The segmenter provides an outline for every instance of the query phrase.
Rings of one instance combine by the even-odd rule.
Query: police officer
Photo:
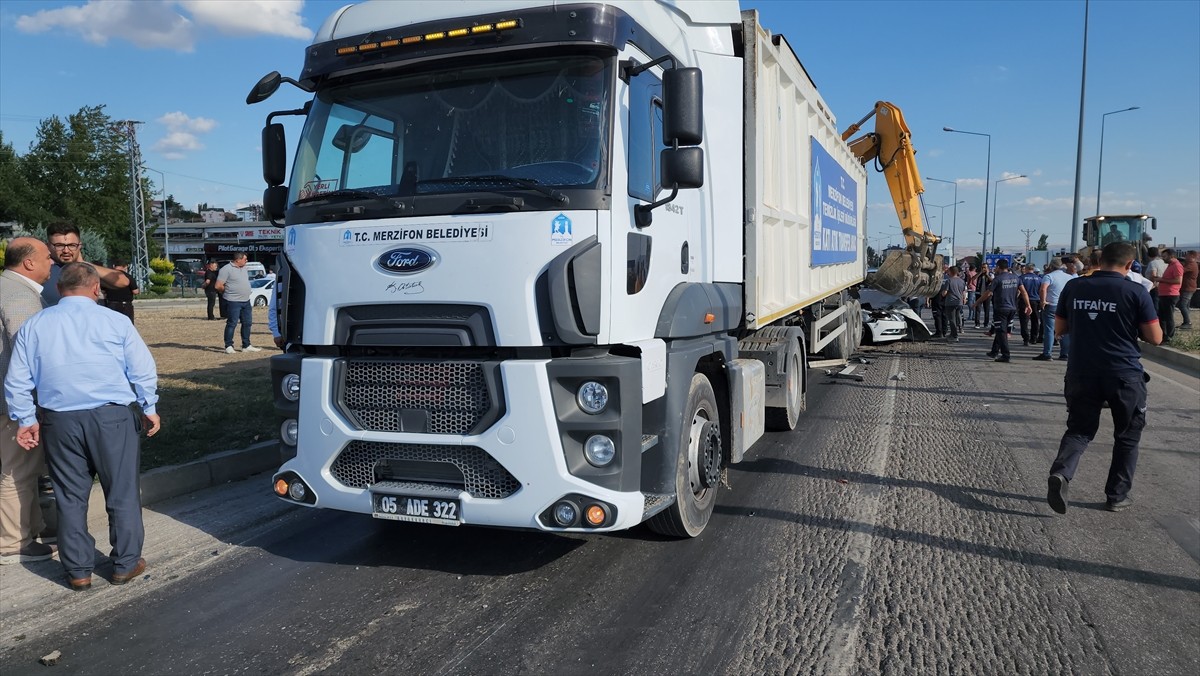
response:
[[[1008,271],[1009,265],[1007,259],[1000,259],[996,264],[997,273],[989,287],[976,303],[976,306],[984,305],[990,300],[994,299],[994,318],[993,329],[995,333],[992,348],[986,355],[998,362],[1009,362],[1011,358],[1008,340],[1008,335],[1014,315],[1018,310],[1018,298],[1023,302],[1024,312],[1030,313],[1029,299],[1017,276]]]
[[[1108,511],[1119,511],[1132,504],[1129,495],[1138,454],[1138,445],[1145,422],[1147,377],[1142,368],[1137,338],[1152,344],[1160,344],[1162,335],[1154,305],[1143,286],[1125,278],[1136,255],[1135,247],[1126,242],[1115,242],[1103,247],[1100,268],[1087,277],[1080,277],[1067,283],[1058,299],[1055,321],[1055,336],[1070,336],[1072,347],[1068,357],[1064,392],[1068,409],[1067,428],[1050,471],[1047,500],[1054,511],[1063,515],[1067,509],[1068,485],[1074,475],[1080,459],[1097,430],[1102,407],[1107,402],[1110,407],[1114,428],[1113,456],[1105,489]]]

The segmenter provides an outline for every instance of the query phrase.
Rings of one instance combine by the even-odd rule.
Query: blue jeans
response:
[[[249,301],[227,301],[227,321],[224,333],[224,343],[226,347],[232,347],[235,329],[240,321],[241,325],[242,348],[250,346],[251,342],[252,309]]]
[[[1042,354],[1048,357],[1051,356],[1052,349],[1054,341],[1056,305],[1047,305],[1043,312],[1042,318],[1043,326],[1043,335]],[[1059,338],[1060,344],[1060,357],[1066,357],[1069,352],[1069,335],[1064,335]]]
[[[967,291],[967,302],[966,306],[967,310],[967,320],[975,320],[977,312],[974,305],[978,295],[976,291]]]

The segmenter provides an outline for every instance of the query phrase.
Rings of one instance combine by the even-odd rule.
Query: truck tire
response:
[[[682,416],[675,472],[675,501],[671,506],[651,518],[646,524],[654,532],[676,538],[689,538],[698,536],[705,528],[713,512],[718,485],[712,478],[720,476],[720,465],[722,456],[719,411],[714,391],[707,377],[698,373],[693,375],[686,407]]]
[[[804,357],[801,353],[800,342],[796,340],[790,340],[785,355],[786,375],[785,390],[786,396],[786,407],[766,407],[765,412],[765,424],[767,429],[773,431],[790,431],[795,429],[800,415],[806,408],[806,394],[804,390]]]
[[[862,308],[860,300],[856,299],[851,301],[849,324],[853,329],[851,335],[851,343],[849,347],[849,355],[857,351],[862,344],[863,339],[864,327],[861,317]]]
[[[827,359],[844,360],[849,358],[851,351],[850,343],[852,339],[853,327],[849,324],[845,324],[845,329],[839,337],[824,347],[821,354]],[[861,318],[859,322],[861,325]]]

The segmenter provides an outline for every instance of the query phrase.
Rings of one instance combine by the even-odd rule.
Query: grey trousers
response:
[[[124,574],[136,567],[144,543],[144,530],[141,513],[139,461],[140,451],[133,412],[126,406],[109,405],[87,410],[66,412],[42,411],[41,436],[57,501],[59,558],[69,578],[83,578],[91,574],[94,564],[95,540],[88,531],[87,512],[93,474],[97,475],[105,496],[114,572]]]

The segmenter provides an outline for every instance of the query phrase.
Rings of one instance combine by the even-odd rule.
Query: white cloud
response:
[[[28,33],[40,33],[59,28],[80,35],[86,41],[103,46],[112,38],[122,39],[144,49],[168,48],[186,52],[192,51],[196,34],[191,21],[173,11],[167,2],[135,2],[131,0],[112,0],[101,2],[92,0],[83,5],[44,10],[17,18],[16,25],[19,30]]]
[[[962,187],[975,188],[985,187],[985,181],[982,179],[976,179],[972,178],[970,179],[957,179],[958,185]]]
[[[1021,203],[1027,206],[1038,208],[1053,208],[1072,207],[1074,203],[1073,199],[1068,197],[1058,198],[1045,198],[1038,196],[1024,199]]]
[[[303,25],[303,18],[300,14],[303,6],[303,0],[241,0],[237,2],[225,2],[209,0],[181,0],[180,5],[189,12],[197,25],[213,27],[227,35],[256,35],[263,34],[308,40],[313,37],[314,32]]]
[[[154,151],[162,153],[165,159],[177,160],[186,157],[185,152],[201,150],[205,147],[199,140],[198,135],[210,132],[217,126],[217,122],[209,118],[199,117],[193,118],[180,111],[166,113],[156,121],[167,128],[167,134],[158,140],[152,147]]]
[[[163,124],[173,131],[183,131],[199,133],[206,133],[217,127],[217,122],[209,118],[199,117],[193,118],[180,111],[174,111],[164,115],[157,120],[159,123]]]
[[[144,49],[172,49],[183,52],[192,52],[197,41],[213,30],[223,34],[236,36],[271,35],[308,40],[312,38],[314,32],[304,26],[300,12],[303,5],[302,0],[241,0],[237,2],[209,0],[90,0],[84,4],[40,11],[18,17],[16,23],[17,29],[27,33],[40,33],[56,29],[80,35],[86,41],[103,46],[111,39],[124,40]],[[189,17],[178,11],[183,10]]]

